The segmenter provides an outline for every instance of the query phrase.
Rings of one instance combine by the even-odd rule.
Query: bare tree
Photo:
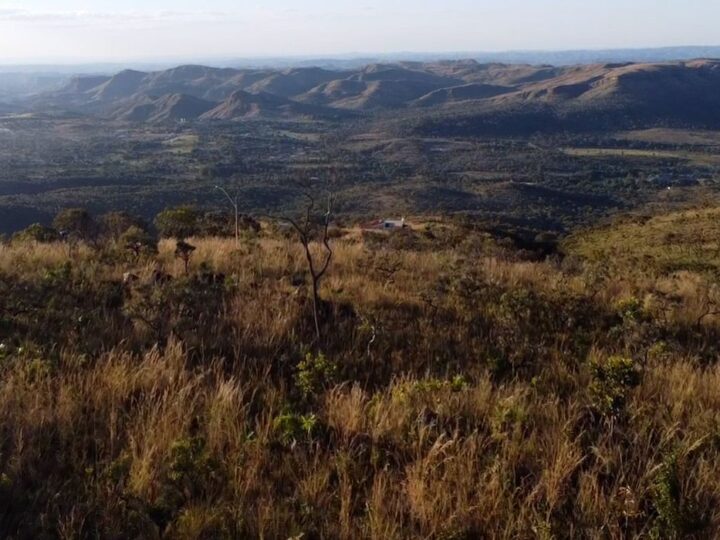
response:
[[[234,210],[235,230],[235,235],[236,245],[239,245],[240,241],[239,226],[239,213],[238,194],[236,194],[234,198],[223,188],[216,185],[215,188],[223,193],[230,203]]]
[[[315,240],[317,220],[313,220],[316,207],[316,200],[310,193],[305,192],[305,196],[308,200],[305,209],[304,219],[298,220],[287,217],[279,218],[291,225],[296,232],[305,252],[308,268],[312,281],[312,293],[314,322],[317,341],[321,339],[319,307],[320,308],[319,288],[321,280],[328,270],[333,255],[333,251],[329,243],[329,229],[332,213],[333,198],[332,193],[328,193],[326,210],[319,224],[321,228],[317,241],[322,247],[322,254],[314,254],[311,247]]]

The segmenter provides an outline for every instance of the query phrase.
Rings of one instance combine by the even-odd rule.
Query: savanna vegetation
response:
[[[333,175],[342,213],[361,220],[380,212],[392,215],[472,213],[506,228],[526,230],[531,237],[541,231],[566,232],[617,212],[632,210],[686,186],[703,186],[717,191],[720,168],[716,132],[689,130],[642,130],[630,132],[566,133],[461,135],[439,131],[420,135],[411,125],[386,111],[361,119],[332,122],[323,121],[257,120],[206,125],[202,123],[121,125],[101,119],[31,115],[0,117],[0,234],[11,234],[33,223],[50,224],[59,208],[81,206],[99,214],[123,209],[150,221],[167,206],[193,204],[208,211],[227,202],[217,185],[239,200],[242,213],[290,212],[302,207],[304,200],[295,180]]]
[[[144,222],[117,213],[97,219],[81,211],[66,211],[55,221],[63,230],[35,225],[0,246],[0,532],[7,538],[712,538],[720,532],[720,290],[720,206],[710,200],[705,208],[634,217],[575,234],[548,250],[549,237],[521,249],[508,239],[499,240],[472,219],[414,219],[411,228],[386,233],[336,225],[307,229],[309,257],[322,262],[327,251],[318,240],[326,238],[332,254],[327,272],[319,281],[319,303],[314,307],[308,256],[294,229],[279,222],[246,220],[237,242],[232,227],[202,229],[218,221],[187,207],[170,209],[156,218],[156,229],[184,237],[156,239]]]

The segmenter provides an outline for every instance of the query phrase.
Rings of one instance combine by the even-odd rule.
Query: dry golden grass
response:
[[[332,538],[572,538],[715,537],[720,529],[720,413],[717,317],[710,316],[695,324],[704,307],[701,294],[711,279],[705,271],[635,273],[621,254],[600,250],[623,274],[599,275],[589,238],[577,239],[575,252],[585,256],[584,263],[527,262],[495,250],[465,249],[442,239],[428,244],[416,233],[415,244],[400,249],[368,243],[353,235],[334,241],[334,262],[321,290],[325,308],[322,343],[314,343],[306,287],[292,278],[304,271],[303,253],[294,241],[267,234],[237,247],[231,239],[190,239],[196,247],[187,279],[170,241],[161,241],[157,259],[113,261],[84,246],[70,257],[65,246],[28,244],[1,248],[0,276],[5,282],[0,392],[0,528],[7,537]],[[128,270],[141,276],[118,307],[74,306],[59,301],[74,291],[102,299],[103,284],[119,281]],[[194,279],[203,268],[226,274],[226,285],[213,288]],[[146,283],[157,265],[176,276],[171,284],[156,287]],[[152,333],[136,313],[167,319]],[[36,289],[43,295],[29,310],[16,304]],[[75,323],[85,317],[100,319],[90,332]],[[625,232],[607,231],[608,236],[642,234],[633,227]],[[101,343],[90,348],[88,337],[96,334]],[[55,274],[69,261],[69,274]]]

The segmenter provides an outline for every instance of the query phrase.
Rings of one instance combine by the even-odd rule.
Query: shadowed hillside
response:
[[[219,109],[217,114],[203,115],[202,120],[226,119],[229,106],[222,103],[241,92],[263,96],[274,96],[289,100],[293,106],[286,105],[283,116],[303,118],[309,112],[297,102],[377,114],[387,110],[401,110],[413,106],[417,108],[409,118],[421,123],[421,131],[429,133],[504,133],[529,134],[539,131],[583,131],[668,125],[683,127],[717,127],[720,123],[720,91],[720,63],[711,59],[650,64],[601,64],[563,67],[495,64],[482,64],[472,61],[422,63],[372,64],[359,69],[331,70],[316,68],[295,68],[281,71],[220,69],[200,66],[183,66],[165,71],[147,73],[127,70],[110,77],[83,77],[74,79],[64,89],[35,97],[31,101],[35,110],[58,108],[126,120],[156,122],[177,119],[175,115],[162,113],[129,115],[125,112],[132,104],[178,94],[213,102]]]
[[[297,119],[306,118],[339,117],[340,113],[324,107],[299,103],[267,92],[257,93],[249,93],[239,89],[224,101],[201,116],[201,120],[234,120],[246,118],[276,118],[280,117]]]
[[[560,538],[714,538],[720,530],[719,368],[718,209],[712,200],[705,208],[631,217],[569,237],[549,259],[538,256],[556,241],[543,237],[523,247],[496,237],[477,221],[410,217],[407,228],[386,232],[332,223],[328,233],[332,261],[319,286],[319,339],[313,324],[312,283],[304,250],[290,226],[245,217],[238,242],[223,214],[204,214],[204,230],[219,236],[156,240],[131,216],[113,213],[96,220],[80,210],[63,211],[54,222],[73,231],[64,243],[50,227],[32,226],[0,247],[0,533],[5,537],[216,538],[523,538],[527,535]],[[192,209],[178,208],[159,214],[155,223],[163,233],[191,233]],[[314,232],[309,250],[317,258],[325,250]]]
[[[616,64],[566,68],[559,76],[521,86],[514,91],[484,100],[469,100],[457,105],[448,105],[423,125],[422,131],[449,135],[470,134],[510,133],[520,135],[535,131],[598,131],[660,125],[683,127],[701,126],[711,129],[720,125],[720,62],[711,60],[700,60],[691,62],[659,64]]]
[[[214,103],[187,95],[179,94],[168,94],[157,99],[141,98],[139,104],[130,105],[114,114],[120,119],[137,122],[157,122],[187,120],[196,119],[215,107]]]

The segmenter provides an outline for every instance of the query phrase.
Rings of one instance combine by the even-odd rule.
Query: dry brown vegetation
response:
[[[108,246],[100,250],[56,244],[16,243],[0,247],[0,529],[5,537],[114,538],[668,538],[717,536],[720,526],[720,370],[717,365],[720,317],[703,309],[713,306],[717,274],[711,264],[673,270],[644,257],[647,272],[636,272],[627,252],[590,250],[618,233],[637,242],[663,224],[661,217],[647,229],[597,231],[568,243],[566,258],[535,263],[468,226],[428,224],[426,230],[373,235],[349,232],[333,241],[333,262],[321,288],[323,339],[317,346],[303,250],[296,240],[267,228],[236,246],[234,239],[194,239],[187,277],[172,241],[161,241],[158,255],[132,260]],[[158,267],[175,279],[153,284]],[[140,280],[123,286],[124,272],[134,272]],[[224,282],[206,277],[223,273]]]

